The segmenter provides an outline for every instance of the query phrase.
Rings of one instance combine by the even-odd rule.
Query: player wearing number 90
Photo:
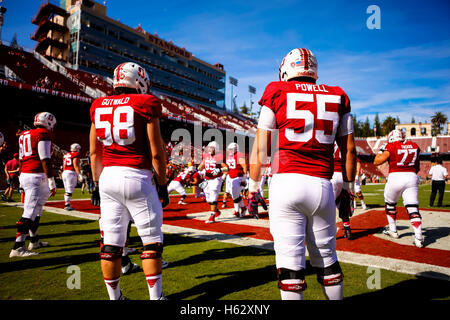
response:
[[[304,298],[306,261],[305,252],[307,246],[311,264],[317,271],[317,278],[327,299],[343,299],[343,274],[336,255],[336,213],[335,200],[332,186],[334,143],[336,141],[341,151],[344,188],[348,188],[355,178],[356,156],[349,98],[341,88],[321,84],[316,86],[317,72],[317,61],[312,52],[306,49],[294,49],[284,58],[279,71],[279,81],[270,83],[259,102],[261,109],[256,138],[250,158],[249,211],[254,210],[255,202],[259,201],[258,187],[261,176],[261,168],[267,164],[267,153],[270,147],[272,158],[272,179],[269,189],[269,211],[270,231],[273,237],[279,286],[282,300],[299,300]]]
[[[389,225],[383,232],[385,234],[394,238],[398,238],[396,223],[396,205],[401,195],[409,216],[410,220],[415,236],[414,243],[418,248],[423,247],[423,240],[421,222],[421,216],[419,212],[418,189],[418,180],[417,173],[420,169],[420,163],[419,159],[420,149],[416,143],[406,140],[405,135],[401,130],[395,129],[388,134],[388,143],[382,146],[379,151],[374,160],[374,165],[380,165],[388,161],[389,163],[389,173],[385,187],[384,193],[385,207],[387,218]]]
[[[149,93],[150,81],[147,72],[136,63],[129,62],[118,65],[114,71],[113,87],[116,95],[99,98],[92,103],[91,110],[90,153],[93,178],[96,186],[92,199],[93,204],[100,204],[100,228],[103,233],[103,242],[100,255],[102,270],[106,287],[111,300],[123,299],[120,284],[122,250],[126,243],[128,223],[132,217],[144,247],[141,258],[151,300],[164,299],[161,286],[162,276],[161,255],[163,250],[162,217],[162,208],[168,204],[166,168],[166,156],[160,131],[161,101]],[[161,206],[160,196],[164,200]]]

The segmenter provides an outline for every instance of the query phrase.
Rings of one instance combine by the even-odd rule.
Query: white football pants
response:
[[[161,230],[162,222],[162,208],[155,185],[153,180],[151,171],[126,167],[113,166],[104,168],[99,179],[99,187],[101,200],[100,205],[101,216],[100,221],[101,228],[104,234],[104,244],[113,245],[121,247],[125,246],[127,235],[127,229],[130,219],[134,219],[133,220],[143,244],[158,242],[163,242],[163,235]]]
[[[169,195],[172,191],[175,191],[181,195],[184,196],[186,195],[186,192],[184,186],[178,181],[174,181],[174,180],[170,182],[168,186],[168,191]]]
[[[73,193],[78,181],[78,176],[76,172],[71,170],[64,170],[62,174],[62,179],[66,193]]]
[[[50,194],[48,182],[48,179],[45,173],[21,173],[19,177],[20,184],[23,189],[25,194],[24,205],[24,211],[22,217],[30,219],[34,221],[37,216],[41,216],[43,208]]]
[[[336,248],[336,210],[333,190],[331,182],[327,179],[292,173],[273,174],[269,192],[269,199],[270,205],[269,209],[270,231],[273,237],[276,256],[276,267],[297,270],[306,268],[306,260],[305,255],[307,247],[312,266],[322,268],[330,266],[337,261]]]
[[[384,191],[384,199],[386,203],[397,203],[401,195],[404,205],[419,205],[418,196],[418,192],[419,188],[418,183],[418,178],[416,174],[412,172],[391,172],[388,176]]]

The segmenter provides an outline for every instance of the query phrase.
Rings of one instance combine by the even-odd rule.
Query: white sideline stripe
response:
[[[397,259],[344,251],[336,251],[339,261],[363,266],[380,268],[401,273],[409,274],[442,280],[450,281],[450,268],[415,262]],[[231,235],[215,232],[162,224],[162,232],[167,233],[174,234],[207,240],[215,240],[236,245],[247,246],[274,251],[272,241]],[[83,218],[91,220],[99,220],[99,214],[81,212],[76,210],[72,211],[65,211],[67,210],[52,207],[44,206],[45,211],[68,216]],[[22,203],[4,203],[10,206],[23,207]],[[308,252],[305,253],[308,257]]]

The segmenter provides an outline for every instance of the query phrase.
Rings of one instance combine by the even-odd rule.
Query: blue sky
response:
[[[239,85],[233,91],[238,94],[238,105],[249,104],[248,84],[256,87],[257,91],[253,98],[255,109],[266,85],[270,82],[278,79],[278,66],[285,55],[293,48],[304,47],[311,49],[318,59],[319,71],[319,83],[342,86],[351,99],[353,112],[359,121],[368,117],[372,121],[377,112],[382,120],[389,115],[400,118],[402,122],[409,122],[413,116],[416,121],[429,122],[432,114],[437,111],[444,112],[450,120],[450,1],[341,1],[296,1],[292,0],[260,1],[196,1],[172,0],[160,1],[129,1],[107,0],[107,15],[134,28],[140,23],[144,29],[189,50],[197,57],[211,63],[221,62],[227,71],[226,105],[230,105],[230,91],[228,75],[238,79]],[[40,5],[40,0],[30,1],[4,0],[3,4],[7,9],[1,40],[10,41],[16,32],[19,44],[32,49],[35,43],[28,38],[35,28],[30,21]],[[365,24],[370,15],[365,10],[371,5],[378,5],[381,11],[381,29],[369,30]]]

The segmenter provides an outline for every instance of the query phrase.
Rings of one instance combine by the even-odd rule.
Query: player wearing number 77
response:
[[[384,192],[385,208],[389,226],[382,233],[394,238],[398,238],[396,223],[396,206],[398,199],[402,196],[403,202],[407,210],[415,236],[414,243],[418,248],[423,247],[423,242],[421,216],[419,212],[418,189],[419,191],[417,174],[420,169],[420,161],[419,159],[420,149],[416,143],[411,141],[406,140],[405,135],[401,130],[395,129],[388,134],[388,144],[382,145],[374,160],[374,164],[378,166],[388,161],[389,165],[389,173]]]
[[[317,271],[317,278],[327,299],[343,299],[343,274],[337,258],[336,249],[336,212],[335,199],[332,186],[334,143],[336,141],[341,151],[344,188],[348,189],[355,177],[356,155],[349,98],[341,88],[316,84],[317,76],[317,61],[312,52],[306,49],[294,49],[284,58],[279,71],[279,81],[270,83],[259,102],[261,108],[256,137],[250,160],[249,201],[249,213],[255,212],[260,201],[259,184],[262,168],[266,166],[269,148],[272,156],[272,178],[269,190],[269,213],[270,231],[273,237],[279,289],[283,300],[300,300],[304,298],[306,260],[305,255],[307,247],[311,264]]]
[[[141,258],[151,300],[165,299],[162,293],[162,262],[161,257],[163,249],[162,218],[162,208],[170,202],[167,192],[166,161],[167,157],[161,135],[159,118],[161,114],[162,103],[159,99],[149,93],[150,81],[146,70],[132,61],[118,65],[114,71],[113,87],[116,95],[99,98],[94,101],[91,108],[90,154],[95,188],[91,200],[93,204],[100,205],[100,229],[103,233],[103,243],[100,250],[101,266],[106,287],[111,300],[124,299],[120,284],[122,251],[127,239],[127,230],[130,219],[132,218],[144,247]],[[164,201],[162,206],[159,197]]]

